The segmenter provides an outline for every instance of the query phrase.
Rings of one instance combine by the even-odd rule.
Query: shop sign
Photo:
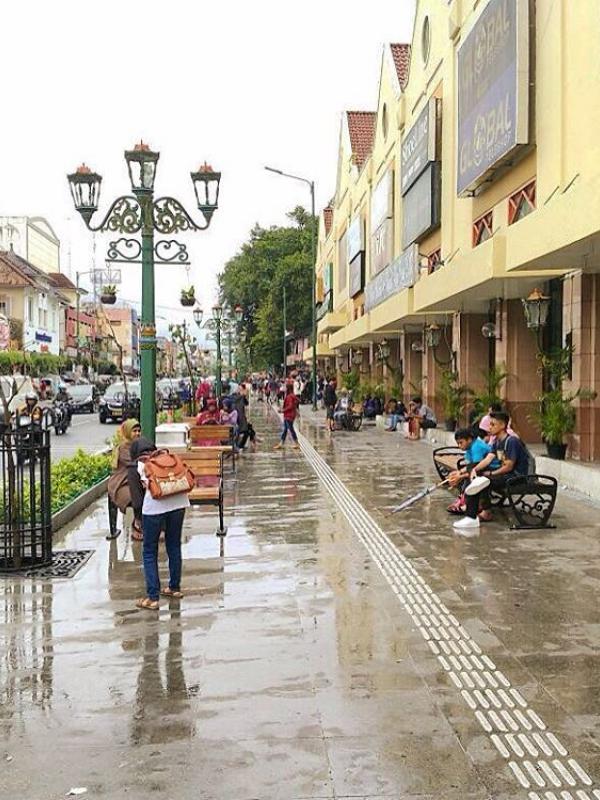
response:
[[[391,261],[393,250],[393,219],[386,219],[375,232],[371,238],[371,275],[375,275],[387,266]]]
[[[407,249],[386,268],[371,280],[365,288],[365,311],[368,312],[403,289],[413,286],[418,279],[419,271],[419,259],[418,246],[414,245]]]
[[[349,269],[349,293],[350,297],[354,297],[362,291],[364,287],[364,263],[365,265],[364,253],[360,252],[353,260],[350,264]]]
[[[333,280],[332,281],[333,273],[333,264],[329,262],[326,266],[324,270],[323,275],[324,295],[326,296],[332,292]]]
[[[353,220],[348,229],[347,234],[347,246],[348,262],[350,263],[360,252],[364,250],[363,235],[363,228],[361,216],[359,215]]]
[[[430,231],[439,226],[440,222],[441,171],[439,162],[433,162],[415,183],[403,199],[402,244],[404,249],[414,242],[425,237]]]
[[[514,150],[528,142],[529,128],[529,0],[490,0],[458,51],[457,62],[458,85],[457,192],[460,197],[476,188],[493,168],[512,155]]]
[[[34,337],[37,342],[52,343],[52,335],[46,333],[41,331],[36,331]]]
[[[459,196],[476,189],[492,168],[497,167],[519,147],[527,143],[529,138],[529,0],[490,0],[473,28],[458,51],[458,150],[457,191]]]
[[[391,217],[393,213],[393,171],[389,168],[384,174],[372,193],[371,200],[370,227],[372,231],[376,231],[380,226],[384,220]]]
[[[404,196],[430,162],[435,161],[436,139],[436,121],[437,101],[433,97],[423,110],[410,130],[403,140],[401,151],[401,194]]]
[[[10,326],[9,319],[4,315],[0,315],[0,351],[9,349],[10,343]]]
[[[347,235],[345,231],[338,243],[338,290],[341,292],[345,290],[347,285],[347,268],[348,264],[347,255],[347,242],[346,244]]]

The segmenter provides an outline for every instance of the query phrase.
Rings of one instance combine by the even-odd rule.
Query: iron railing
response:
[[[0,431],[0,571],[11,571],[47,564],[52,560],[52,539],[50,457],[50,431],[42,425],[30,424]]]

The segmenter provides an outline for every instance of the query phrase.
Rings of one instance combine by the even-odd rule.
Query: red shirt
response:
[[[292,421],[296,418],[299,401],[297,397],[292,393],[285,396],[283,407],[283,412],[284,420]]]

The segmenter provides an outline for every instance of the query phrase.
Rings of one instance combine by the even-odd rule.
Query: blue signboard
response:
[[[458,137],[457,192],[460,197],[474,189],[517,148],[528,142],[529,122],[529,0],[490,0],[458,51]]]

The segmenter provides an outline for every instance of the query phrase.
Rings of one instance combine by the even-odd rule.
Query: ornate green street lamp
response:
[[[154,241],[155,232],[167,236],[177,233],[206,230],[217,207],[221,174],[205,163],[195,172],[190,172],[198,207],[204,220],[197,224],[178,200],[167,196],[154,199],[154,186],[159,153],[153,150],[143,141],[124,153],[133,194],[119,197],[113,202],[101,223],[95,227],[91,222],[94,213],[98,210],[102,177],[83,163],[73,174],[67,175],[74,204],[89,230],[96,232],[112,232],[127,236],[141,234],[141,244],[137,239],[121,238],[110,243],[109,260],[142,264],[142,303],[140,333],[141,367],[141,423],[144,436],[153,439],[156,422],[156,348],[154,263],[188,264],[186,247],[173,239]]]
[[[527,327],[537,332],[547,325],[551,301],[550,297],[545,295],[539,288],[535,288],[528,296],[527,298],[522,300]]]

